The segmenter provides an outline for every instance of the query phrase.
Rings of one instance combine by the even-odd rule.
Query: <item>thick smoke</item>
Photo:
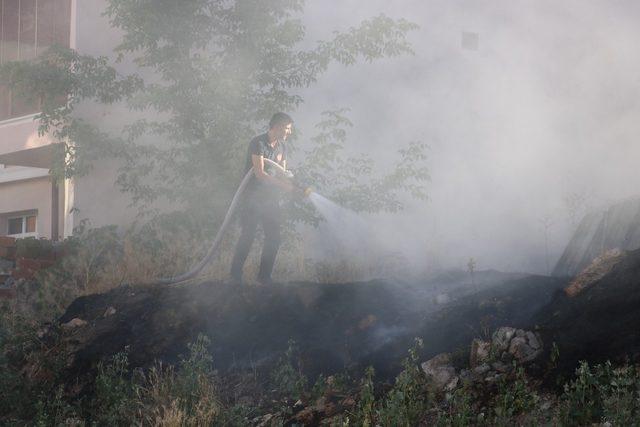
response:
[[[635,183],[640,170],[635,164],[640,154],[640,145],[635,142],[637,131],[638,67],[640,52],[634,48],[638,35],[637,22],[640,6],[635,2],[445,1],[364,2],[353,0],[329,3],[309,0],[304,18],[310,43],[380,13],[411,20],[422,27],[410,35],[416,55],[350,67],[334,67],[312,88],[302,93],[306,102],[296,114],[297,125],[309,135],[320,110],[350,106],[354,127],[350,135],[350,149],[367,151],[382,160],[404,143],[417,139],[429,144],[430,202],[423,204],[410,202],[405,214],[374,217],[377,230],[385,234],[384,240],[403,252],[417,267],[464,267],[473,256],[479,269],[491,268],[544,273],[555,263],[582,213],[637,194]]]

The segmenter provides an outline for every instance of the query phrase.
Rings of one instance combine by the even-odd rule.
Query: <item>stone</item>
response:
[[[495,350],[499,353],[509,350],[510,340],[514,337],[516,333],[516,329],[511,327],[502,327],[496,330],[492,336],[492,345]]]
[[[460,378],[459,377],[454,375],[452,379],[445,385],[444,390],[447,392],[451,392],[455,390],[460,382]]]
[[[498,362],[494,362],[491,366],[494,370],[500,373],[504,373],[509,372],[512,368],[512,366],[508,364],[504,363],[500,361],[496,361]]]
[[[85,326],[89,323],[88,322],[79,318],[74,318],[69,321],[63,324],[62,325],[63,328],[68,329],[72,329]]]
[[[491,347],[491,343],[489,342],[477,339],[474,339],[471,344],[470,361],[470,367],[474,368],[488,361],[490,357]]]
[[[526,336],[528,341],[528,345],[533,349],[538,350],[538,349],[542,349],[542,343],[540,339],[538,338],[536,334],[530,331],[526,331]]]
[[[613,248],[605,252],[596,258],[583,270],[578,274],[564,290],[567,296],[571,297],[575,297],[585,289],[591,286],[603,278],[607,274],[621,261],[625,258],[626,254],[625,252],[618,248]]]
[[[533,333],[529,332],[522,337],[518,336],[512,339],[508,351],[518,362],[523,363],[530,362],[537,358],[542,352],[542,347],[539,339]]]
[[[267,414],[263,416],[255,418],[253,421],[256,425],[258,427],[266,427],[272,424],[271,423],[271,422],[275,415],[271,414]]]
[[[514,359],[520,363],[530,362],[537,358],[542,352],[543,347],[541,339],[536,333],[510,327],[501,327],[492,335],[492,344],[493,350],[497,355],[499,360],[506,363]]]
[[[451,361],[451,356],[447,353],[442,353],[438,355],[420,365],[427,378],[437,389],[443,389],[453,380],[456,375],[455,368],[450,365]]]
[[[478,375],[480,376],[485,374],[491,370],[491,368],[488,363],[484,363],[480,365],[475,367],[472,372],[476,375]]]
[[[116,314],[116,310],[114,307],[110,306],[105,310],[104,317],[109,317],[115,314]]]

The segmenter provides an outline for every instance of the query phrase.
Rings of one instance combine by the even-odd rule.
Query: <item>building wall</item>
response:
[[[125,228],[134,221],[137,210],[131,207],[131,199],[127,194],[123,194],[115,185],[118,167],[115,161],[103,161],[96,163],[88,175],[67,180],[59,187],[59,234],[66,238],[84,220],[88,220],[91,227],[115,224]],[[114,57],[113,50],[121,38],[118,30],[110,28],[108,18],[103,15],[107,2],[103,0],[71,0],[70,47],[86,55]],[[49,147],[54,141],[37,135],[37,123],[30,117],[0,123],[0,142],[0,154],[7,164],[17,164],[47,168],[47,152],[35,152]],[[46,190],[43,179],[37,187],[30,181],[17,181],[5,186],[0,186],[0,200],[5,210],[16,211],[20,209],[18,205],[38,210],[38,219],[42,218],[41,236],[51,237],[51,188],[48,182]],[[133,113],[124,105],[104,105],[93,102],[82,101],[76,108],[75,115],[97,126],[100,130],[111,134],[120,132],[123,125],[132,121],[137,113]],[[113,64],[122,75],[140,71],[131,61],[126,59]],[[46,225],[43,214],[46,210]]]
[[[7,234],[7,218],[18,214],[37,212],[36,229],[38,237],[55,238],[64,234],[65,192],[65,185],[60,186],[56,203],[48,170],[51,166],[53,141],[48,135],[38,136],[38,123],[33,119],[40,106],[40,100],[20,99],[6,87],[0,87],[1,100],[0,124],[0,163],[16,166],[7,169],[0,167],[0,235]],[[57,2],[44,1],[32,2],[4,1],[5,8],[8,3],[15,12],[4,16],[3,27],[12,29],[2,35],[2,61],[19,60],[31,60],[54,43],[75,47],[75,24],[71,23],[76,15],[77,0]],[[52,220],[57,219],[57,227],[52,227]],[[8,57],[5,51],[14,52]],[[52,231],[58,235],[52,237]],[[53,216],[52,209],[57,209]]]
[[[73,188],[67,195],[71,216],[67,221],[66,229],[77,227],[84,219],[88,220],[91,227],[98,227],[106,225],[116,225],[125,228],[132,224],[136,217],[137,209],[131,206],[130,194],[122,193],[115,183],[118,171],[118,162],[114,160],[105,160],[94,164],[90,173],[85,176],[74,178],[72,184]],[[121,31],[110,27],[108,18],[103,15],[106,5],[106,0],[76,0],[75,19],[73,26],[76,37],[72,36],[76,49],[82,53],[97,56],[105,56],[115,59],[113,50],[121,40]],[[97,126],[100,130],[109,134],[119,134],[123,126],[130,123],[134,120],[144,118],[145,113],[131,111],[123,102],[107,105],[84,101],[77,106],[75,114]],[[136,73],[145,76],[148,71],[139,69],[126,55],[120,62],[111,61],[111,63],[122,75]],[[170,207],[166,206],[154,206],[162,210]]]
[[[33,211],[37,211],[37,229],[38,237],[42,237],[51,238],[51,198],[52,194],[51,187],[51,182],[49,177],[44,177],[21,181],[0,183],[0,235],[7,235],[7,218],[16,214]]]
[[[82,220],[88,220],[90,227],[98,227],[108,225],[117,225],[124,228],[131,224],[134,220],[137,212],[134,208],[130,207],[131,200],[128,194],[123,193],[116,187],[115,182],[117,168],[115,161],[105,161],[95,165],[90,174],[74,179],[73,216],[73,227],[78,226]]]

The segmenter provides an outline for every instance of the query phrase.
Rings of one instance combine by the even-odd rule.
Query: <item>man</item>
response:
[[[232,280],[237,283],[241,283],[243,267],[255,238],[258,222],[262,225],[264,236],[264,243],[257,280],[262,284],[272,284],[271,276],[276,257],[281,241],[280,229],[282,216],[279,200],[282,191],[291,192],[297,189],[291,182],[277,174],[273,165],[268,164],[264,159],[272,160],[286,169],[287,153],[285,142],[292,131],[292,125],[293,121],[290,116],[284,113],[275,113],[270,121],[268,132],[254,138],[249,145],[245,170],[245,174],[253,167],[254,175],[246,188],[240,210],[240,218],[241,234],[236,247],[231,269]]]

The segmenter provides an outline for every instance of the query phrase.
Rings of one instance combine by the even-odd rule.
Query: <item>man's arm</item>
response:
[[[252,156],[253,171],[256,178],[273,185],[275,185],[286,191],[290,192],[294,190],[295,186],[288,180],[283,179],[267,174],[264,170],[264,160],[263,156],[254,154]],[[283,161],[283,168],[286,164],[286,161]]]

